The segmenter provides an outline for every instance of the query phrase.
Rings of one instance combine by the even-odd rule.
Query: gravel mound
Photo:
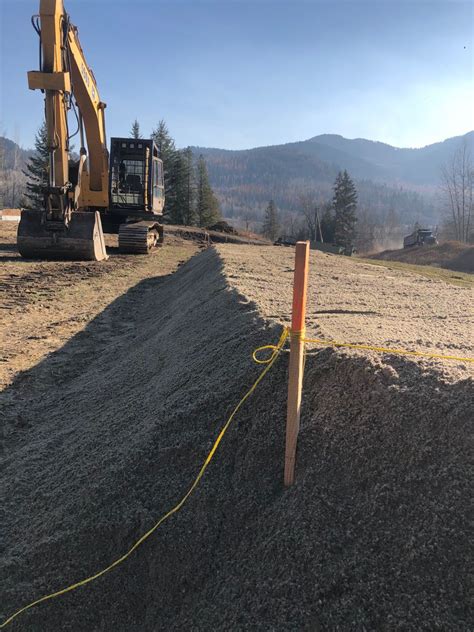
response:
[[[448,379],[432,365],[390,356],[378,358],[325,349],[308,353],[296,486],[282,489],[287,357],[285,353],[235,422],[197,492],[181,512],[169,520],[127,562],[93,584],[28,611],[12,624],[10,630],[136,631],[141,630],[467,630],[472,619],[467,600],[469,495],[472,484],[470,421],[474,404],[472,382],[465,374]],[[2,570],[2,616],[6,616],[25,603],[93,573],[119,556],[182,496],[191,483],[229,412],[260,371],[249,359],[252,348],[277,339],[282,328],[240,290],[227,264],[230,250],[206,250],[156,286],[150,281],[113,345],[91,358],[81,356],[81,342],[118,309],[121,297],[64,348],[21,377],[24,400],[21,423],[6,410],[7,437],[2,485],[6,492]],[[53,367],[57,374],[57,388],[38,397],[28,394],[27,386]],[[63,379],[59,370],[62,359],[70,368]]]

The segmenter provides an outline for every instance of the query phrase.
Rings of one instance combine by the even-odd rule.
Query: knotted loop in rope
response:
[[[276,345],[264,345],[257,348],[253,351],[252,356],[253,360],[258,364],[270,364],[276,357],[282,349],[285,343],[287,338],[290,334],[290,331],[288,327],[284,327],[282,333],[278,342]],[[258,354],[266,351],[271,351],[270,355],[262,359],[257,357]]]

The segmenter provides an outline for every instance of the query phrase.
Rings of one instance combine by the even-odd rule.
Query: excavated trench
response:
[[[168,520],[128,561],[88,586],[31,609],[12,623],[10,630],[115,630],[120,631],[151,630],[467,630],[472,619],[467,596],[468,508],[472,477],[469,467],[470,416],[474,404],[471,379],[445,380],[440,373],[399,357],[373,358],[326,349],[308,354],[296,485],[287,491],[282,488],[287,356],[286,352],[236,419],[196,493],[182,511]],[[21,427],[6,405],[6,465],[1,479],[6,491],[1,610],[3,618],[33,599],[81,579],[112,562],[181,497],[191,483],[229,412],[261,370],[250,359],[254,347],[277,340],[281,329],[233,286],[220,254],[212,248],[199,255],[161,283],[136,287],[127,328],[107,347],[94,354],[93,335],[131,297],[121,297],[67,345],[22,376],[23,409]],[[41,394],[27,387],[51,372],[52,365],[57,375],[57,388]]]

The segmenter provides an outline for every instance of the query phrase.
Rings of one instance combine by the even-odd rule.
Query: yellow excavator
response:
[[[161,222],[164,204],[163,164],[154,141],[150,139],[112,138],[110,155],[106,145],[105,122],[105,103],[101,101],[94,75],[87,63],[79,41],[77,28],[72,24],[61,0],[40,0],[40,13],[32,17],[32,23],[40,39],[40,70],[28,72],[29,89],[40,89],[45,94],[45,114],[49,154],[48,184],[44,189],[44,204],[42,208],[22,211],[17,240],[20,255],[27,258],[89,260],[99,261],[107,258],[104,236],[104,231],[118,233],[120,252],[146,254],[163,242],[163,228]],[[68,113],[75,114],[80,142],[79,161],[71,161]]]

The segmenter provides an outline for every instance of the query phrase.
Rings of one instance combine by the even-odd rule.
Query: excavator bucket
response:
[[[37,259],[102,261],[107,258],[103,231],[99,212],[73,212],[68,227],[64,226],[61,222],[52,222],[46,218],[46,212],[34,210],[22,210],[20,223],[18,228],[17,243],[21,257]]]

